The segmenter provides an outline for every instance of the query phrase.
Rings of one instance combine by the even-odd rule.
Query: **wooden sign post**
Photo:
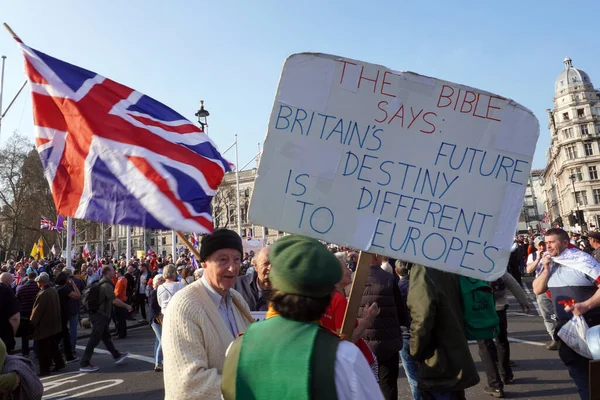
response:
[[[358,314],[358,311],[366,282],[374,254],[369,252],[361,251],[359,255],[357,266],[354,276],[349,299],[342,327],[341,333],[344,338],[349,339],[351,338],[353,333]]]

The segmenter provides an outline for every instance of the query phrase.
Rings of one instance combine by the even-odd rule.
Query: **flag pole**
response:
[[[238,136],[239,135],[235,134],[235,145],[236,167],[235,175],[236,177],[236,190],[237,212],[237,232],[241,237],[241,215],[240,194],[239,171],[239,161]]]
[[[126,260],[129,260],[131,257],[131,226],[129,225],[127,225],[127,234],[126,239],[127,237],[126,244]]]
[[[176,262],[176,235],[175,231],[172,230],[172,238],[171,236],[172,243],[171,248],[173,260],[172,261],[174,265]]]
[[[14,39],[19,42],[23,42],[22,41],[10,27],[7,23],[3,23],[4,26]]]
[[[114,225],[115,229],[115,246],[116,258],[118,259],[120,258],[119,247],[119,225],[116,224]]]
[[[2,110],[2,104],[4,88],[4,79],[5,65],[6,57],[7,56],[3,55],[1,56],[2,60],[2,64],[0,74],[0,133],[1,131],[2,117],[1,117],[3,113]]]
[[[72,230],[73,232],[72,223],[72,217],[67,217],[67,254],[66,259],[67,265],[71,270],[72,268]]]
[[[100,257],[102,258],[104,254],[104,225],[105,224],[101,223],[101,228],[100,253]]]

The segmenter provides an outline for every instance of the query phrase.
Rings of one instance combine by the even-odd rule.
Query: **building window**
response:
[[[580,118],[584,118],[585,114],[584,113],[584,109],[577,109],[577,117]]]
[[[575,145],[571,145],[566,147],[565,148],[567,156],[567,159],[572,160],[577,158],[577,150]]]
[[[598,173],[596,167],[597,166],[590,166],[589,168],[588,166],[589,177],[590,175],[590,180],[597,180],[598,178]]]
[[[579,192],[575,192],[577,204],[581,206],[582,204],[583,206],[587,205],[587,195],[586,191],[577,191]]]
[[[600,204],[600,189],[593,189],[594,203],[595,204]]]
[[[564,112],[566,113],[563,113],[563,119],[564,121],[568,121],[569,120],[569,116],[568,112]]]
[[[266,227],[264,227],[264,234],[266,237],[269,233],[269,229]]]
[[[573,137],[573,132],[572,128],[565,128],[563,131],[563,132],[565,139],[569,139]]]
[[[596,115],[600,115],[600,107],[596,107],[595,110]]]
[[[151,246],[155,246],[155,238],[150,238],[150,244]]]
[[[586,156],[590,156],[593,155],[593,150],[592,143],[585,143],[584,146],[585,154]]]
[[[582,135],[589,135],[589,133],[588,126],[586,125],[580,125],[580,130]]]
[[[582,169],[581,167],[578,167],[570,169],[570,174],[575,176],[577,181],[582,181],[583,179]]]
[[[166,245],[166,237],[163,236],[162,239],[162,245]]]

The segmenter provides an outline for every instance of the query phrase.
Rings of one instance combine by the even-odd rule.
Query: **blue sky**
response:
[[[193,121],[200,99],[206,100],[206,108],[211,112],[209,134],[222,151],[229,146],[237,132],[240,142],[240,167],[253,157],[264,137],[282,65],[288,54],[306,51],[324,52],[384,65],[397,70],[408,70],[472,86],[512,98],[534,111],[540,122],[541,131],[533,168],[543,168],[545,151],[549,145],[546,110],[552,107],[555,79],[563,68],[563,58],[570,55],[575,66],[585,70],[600,88],[600,56],[597,51],[597,24],[586,18],[566,20],[565,16],[600,15],[600,3],[588,2],[583,8],[560,1],[431,1],[427,2],[391,1],[278,1],[274,0],[234,1],[137,1],[0,0],[0,19],[10,25],[28,45],[61,59],[89,69],[134,88],[167,104]],[[0,55],[7,55],[4,106],[10,100],[24,79],[21,54],[9,34],[0,31]],[[33,138],[31,103],[27,94],[19,98],[3,122],[1,142],[15,130]]]

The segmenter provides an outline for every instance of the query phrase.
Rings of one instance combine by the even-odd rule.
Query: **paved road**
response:
[[[143,326],[129,330],[127,339],[114,341],[118,350],[131,352],[132,356],[120,365],[115,365],[111,356],[104,350],[104,346],[100,345],[92,359],[92,363],[100,367],[99,371],[92,373],[78,373],[79,364],[68,364],[63,373],[42,378],[45,389],[43,399],[54,400],[75,398],[80,399],[116,400],[125,398],[129,400],[148,399],[164,399],[163,378],[162,373],[153,372],[154,363],[153,356],[154,334],[150,326]],[[77,353],[81,356],[88,339],[83,339],[78,341]]]
[[[579,400],[575,386],[558,356],[557,351],[548,351],[545,347],[550,340],[542,321],[532,302],[530,315],[524,315],[515,299],[509,295],[508,325],[509,337],[511,341],[511,359],[517,364],[513,370],[515,378],[514,384],[505,386],[506,398]],[[467,399],[491,399],[489,395],[483,393],[483,388],[487,383],[483,365],[477,352],[478,348],[476,344],[471,344],[470,348],[477,368],[480,373],[481,383],[467,391]],[[399,383],[399,399],[412,399],[407,381],[401,368]],[[531,278],[524,278],[527,287],[531,288]],[[529,292],[528,297],[534,298],[533,294]]]
[[[157,400],[164,398],[162,374],[154,372],[152,355],[154,336],[150,327],[145,326],[131,330],[127,339],[115,342],[120,351],[131,351],[134,355],[123,364],[116,367],[109,354],[95,354],[92,362],[102,369],[96,373],[82,374],[78,372],[78,365],[69,365],[64,374],[49,377],[43,379],[45,390],[44,399],[88,399],[111,400],[123,399],[134,400],[140,399]],[[509,313],[509,336],[514,340],[511,344],[512,359],[518,364],[514,369],[515,383],[506,387],[507,398],[577,400],[576,390],[556,352],[546,350],[545,346],[549,340],[540,317],[532,306],[532,315],[526,316],[518,312],[519,308],[512,298]],[[482,392],[485,381],[485,375],[480,373],[482,381],[479,385],[468,390],[468,399],[486,399],[491,398]],[[401,369],[399,381],[399,399],[411,399],[407,382]],[[471,350],[479,371],[484,371],[475,345],[471,345]],[[78,341],[79,346],[85,346],[87,339]],[[84,347],[80,347],[78,353],[82,353]]]

